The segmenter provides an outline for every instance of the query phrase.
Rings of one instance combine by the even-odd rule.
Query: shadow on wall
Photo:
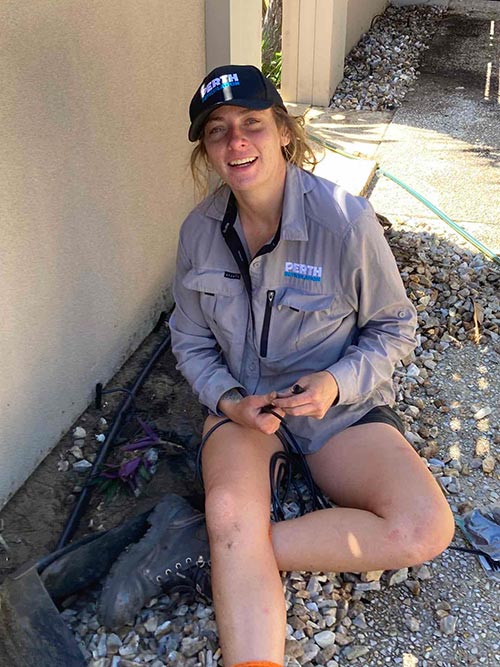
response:
[[[165,41],[165,31],[173,21],[180,25],[187,15],[198,21],[184,28],[194,35],[202,28],[202,13],[197,2],[181,10],[173,3],[163,6],[136,7],[133,3],[102,2],[82,4],[55,2],[39,7],[6,2],[0,11],[3,26],[2,87],[2,208],[6,222],[1,234],[6,256],[0,269],[7,302],[2,314],[9,324],[0,356],[8,387],[0,386],[0,401],[4,407],[0,420],[2,465],[0,472],[0,504],[18,486],[88,403],[95,382],[108,378],[151,329],[158,312],[166,306],[165,292],[174,269],[177,229],[191,205],[192,184],[183,178],[188,156],[187,128],[190,80],[198,77],[204,53],[198,48],[176,53],[182,37]]]

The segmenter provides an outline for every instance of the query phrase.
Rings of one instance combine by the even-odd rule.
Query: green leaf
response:
[[[139,469],[138,472],[139,476],[143,479],[147,481],[150,481],[152,477],[151,475],[146,468],[142,465]]]

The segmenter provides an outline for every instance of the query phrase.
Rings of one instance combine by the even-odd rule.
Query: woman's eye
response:
[[[221,132],[224,129],[220,126],[216,126],[209,129],[209,133],[210,135],[214,135]]]

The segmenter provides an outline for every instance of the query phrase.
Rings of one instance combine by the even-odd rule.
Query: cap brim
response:
[[[265,100],[232,99],[230,100],[224,100],[214,104],[211,108],[198,115],[191,125],[189,129],[188,137],[191,142],[198,140],[204,125],[211,113],[217,108],[221,106],[237,106],[250,109],[261,110],[269,108],[275,103],[273,101]]]

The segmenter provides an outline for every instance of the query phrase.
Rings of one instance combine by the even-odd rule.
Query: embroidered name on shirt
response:
[[[320,266],[308,265],[290,262],[285,262],[285,267],[284,276],[288,277],[292,277],[304,280],[308,280],[317,282],[321,281],[322,273],[322,267]]]
[[[227,271],[224,272],[224,277],[230,279],[238,280],[241,278],[241,274]]]

